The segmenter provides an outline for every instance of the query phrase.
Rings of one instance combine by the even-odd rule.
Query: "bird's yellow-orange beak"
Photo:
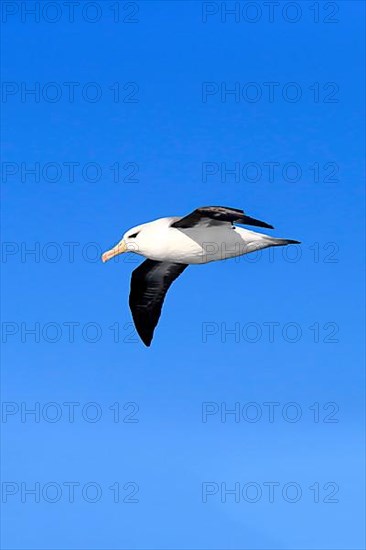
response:
[[[121,240],[115,247],[103,253],[102,258],[103,263],[104,263],[114,257],[127,251],[127,246],[124,240]]]

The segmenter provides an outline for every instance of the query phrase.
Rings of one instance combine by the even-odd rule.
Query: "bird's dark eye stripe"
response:
[[[129,238],[135,238],[139,233],[138,231],[137,233],[130,235],[129,234]]]

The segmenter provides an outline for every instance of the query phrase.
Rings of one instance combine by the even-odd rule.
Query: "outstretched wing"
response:
[[[170,227],[179,228],[191,228],[200,224],[211,225],[219,223],[233,223],[235,222],[241,224],[273,229],[273,226],[261,221],[245,215],[244,211],[232,208],[220,206],[207,206],[198,208],[186,216],[173,223]]]
[[[154,261],[147,259],[138,267],[132,272],[129,303],[133,319],[137,332],[146,346],[150,346],[153,336],[154,330],[160,317],[163,303],[167,292],[169,288],[174,281],[186,268],[187,264]]]

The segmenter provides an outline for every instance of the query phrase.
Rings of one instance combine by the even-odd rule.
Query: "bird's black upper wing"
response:
[[[224,222],[231,223],[235,222],[240,224],[249,225],[273,229],[273,226],[261,221],[245,215],[244,211],[232,208],[220,206],[207,206],[198,208],[186,216],[173,223],[171,227],[180,229],[193,227],[199,224],[207,223],[209,224],[222,223]]]
[[[184,270],[188,264],[155,261],[147,259],[138,267],[132,272],[129,303],[136,329],[139,335],[146,346],[150,346],[153,336],[154,330],[159,320],[165,296],[169,288],[174,281]]]

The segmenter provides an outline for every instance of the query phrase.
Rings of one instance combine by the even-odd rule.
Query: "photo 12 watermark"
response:
[[[1,85],[1,103],[6,104],[57,104],[61,103],[72,104],[86,103],[87,104],[95,104],[103,101],[113,104],[136,104],[140,101],[139,96],[140,88],[137,82],[132,81],[104,83],[93,81],[89,82],[71,81],[53,81],[45,82],[35,81],[31,82],[21,81],[3,81]]]
[[[102,254],[107,246],[96,242],[81,242],[75,241],[55,242],[57,241],[44,242],[4,241],[1,245],[1,263],[32,263],[36,264],[47,263],[53,264],[62,263],[68,263],[73,264],[79,262],[84,262],[90,264],[100,263]],[[137,254],[125,254],[116,256],[109,261],[116,263],[123,263],[138,264],[141,260]],[[131,253],[139,251],[135,243],[129,243],[128,248]]]
[[[58,23],[79,23],[96,24],[104,21],[110,23],[116,23],[135,24],[140,22],[140,6],[138,2],[132,1],[83,1],[73,0],[35,1],[31,0],[19,1],[3,0],[1,3],[1,19],[3,24],[15,22],[20,22],[23,24],[45,23],[54,25]]]
[[[287,343],[292,345],[301,342],[317,344],[327,344],[332,345],[340,343],[340,325],[335,321],[315,321],[310,324],[306,324],[295,321],[281,322],[272,320],[270,321],[249,321],[245,322],[237,321],[203,321],[201,327],[201,339],[202,343],[217,342],[224,344],[229,343],[241,344],[246,343],[252,344],[263,343],[275,344],[276,343]]]
[[[74,345],[79,343],[94,345],[104,342],[111,344],[139,344],[140,342],[134,325],[132,321],[123,322],[117,321],[105,324],[95,321],[82,322],[74,320],[39,322],[41,321],[18,321],[9,320],[1,322],[1,340],[2,344],[31,344],[29,345],[45,344],[54,345],[60,343]]]
[[[1,423],[12,425],[19,423],[23,424],[27,423],[35,424],[48,423],[52,424],[65,423],[73,424],[84,423],[93,424],[103,422],[111,422],[115,424],[136,424],[140,422],[139,414],[140,408],[138,403],[131,401],[123,403],[117,401],[111,404],[107,404],[94,401],[82,402],[68,400],[61,401],[37,402],[15,401],[3,401],[1,405]]]
[[[10,161],[12,162],[3,161],[1,164],[1,181],[5,184],[12,184],[16,183],[27,184],[55,184],[60,182],[63,184],[94,183],[122,183],[131,184],[140,182],[139,176],[140,168],[139,164],[134,161],[112,161],[108,163],[101,163],[94,161],[86,161],[82,162],[74,160],[63,161],[31,162],[22,161],[18,162]]]
[[[305,404],[294,401],[282,402],[276,401],[254,402],[256,401],[244,402],[226,402],[204,401],[201,405],[201,422],[204,424],[219,424],[246,423],[255,424],[259,422],[272,424],[277,423],[287,423],[294,424],[299,422],[310,421],[317,424],[338,424],[340,421],[339,416],[340,406],[335,402],[331,401],[324,403],[316,401],[310,404]]]
[[[252,1],[236,1],[228,0],[226,1],[204,1],[201,5],[201,22],[207,24],[217,22],[228,24],[238,24],[273,23],[284,22],[290,24],[299,23],[303,21],[316,23],[331,24],[339,23],[340,19],[340,12],[339,3],[331,1],[313,2],[280,1],[274,0]]]
[[[340,168],[337,162],[333,161],[315,161],[306,165],[295,161],[281,162],[271,160],[269,161],[240,161],[222,162],[205,161],[201,163],[201,179],[202,183],[220,183],[224,184],[229,183],[273,183],[277,181],[290,183],[291,184],[302,182],[306,184],[317,183],[331,184],[340,182]]]
[[[261,82],[251,81],[247,82],[235,81],[206,81],[201,83],[201,100],[203,104],[221,103],[254,104],[261,102],[270,104],[283,103],[296,104],[300,102],[310,102],[316,104],[338,104],[340,101],[340,88],[338,83],[333,81],[304,83],[293,81],[289,82],[269,81]]]
[[[211,257],[217,259],[218,254],[221,260],[229,259],[236,263],[256,264],[261,261],[269,264],[282,263],[296,264],[302,262],[308,264],[338,264],[340,260],[340,248],[337,242],[315,242],[289,246],[273,247],[258,250],[255,245],[248,245],[237,243],[233,246],[222,243],[212,241],[202,243],[202,263],[209,261]],[[5,241],[1,243],[1,256],[0,260],[2,264],[27,263],[38,264],[47,263],[51,264],[64,263],[74,264],[80,262],[91,264],[99,263],[103,252],[109,245],[92,241],[88,242],[70,241],[59,242],[55,241],[44,242],[34,241]],[[130,254],[116,255],[109,261],[116,263],[138,264],[141,260],[137,243],[130,242],[127,247]],[[233,252],[239,254],[233,257]]]
[[[31,482],[21,481],[9,481],[1,482],[1,499],[3,504],[12,504],[16,503],[29,504],[50,503],[48,504],[63,503],[73,504],[78,502],[82,502],[90,504],[95,504],[103,501],[118,504],[138,504],[140,501],[140,485],[135,481],[129,481],[123,482],[117,481],[113,481],[107,484],[95,481],[50,481],[46,482],[36,481]]]
[[[243,503],[255,504],[260,502],[273,504],[277,502],[292,504],[302,502],[318,504],[338,504],[340,501],[339,497],[340,487],[338,483],[334,481],[327,481],[323,482],[315,481],[308,485],[295,481],[281,482],[283,481],[249,481],[245,482],[237,481],[231,482],[219,481],[204,481],[201,485],[201,502],[205,504],[208,503],[234,503],[238,504]]]

